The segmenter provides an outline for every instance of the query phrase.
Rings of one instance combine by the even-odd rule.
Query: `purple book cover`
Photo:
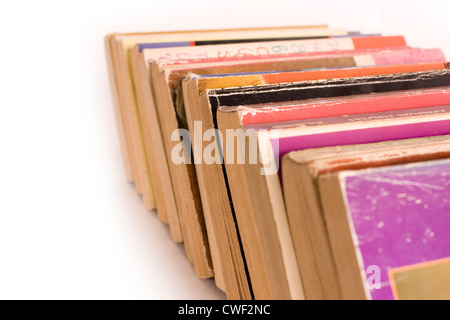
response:
[[[394,140],[408,139],[450,134],[450,119],[443,120],[405,124],[399,125],[389,125],[377,127],[342,131],[338,131],[280,138],[271,140],[272,146],[275,151],[275,160],[278,162],[286,154],[292,151],[302,150],[310,148],[328,147],[342,145],[348,145],[372,143]],[[301,128],[299,128],[299,133],[301,132]]]
[[[369,298],[376,300],[405,299],[450,299],[450,232],[450,160],[446,159],[396,166],[341,172],[339,177],[347,208],[347,215],[354,233],[353,239]],[[379,273],[378,284],[369,279],[377,269]]]

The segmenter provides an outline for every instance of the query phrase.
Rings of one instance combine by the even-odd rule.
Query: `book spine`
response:
[[[151,61],[162,62],[167,62],[177,60],[184,60],[216,58],[244,57],[253,56],[266,56],[282,54],[304,53],[313,52],[324,52],[346,50],[398,47],[406,45],[403,36],[376,37],[340,38],[314,39],[247,43],[237,44],[194,46],[163,48],[155,48],[149,51],[148,57]]]
[[[446,69],[450,66],[448,63],[438,59],[436,62],[422,63],[416,61],[412,61],[411,64],[402,64],[382,65],[388,63],[382,63],[374,58],[376,66],[372,67],[368,66],[359,68],[333,69],[325,70],[303,71],[297,72],[280,72],[261,75],[262,80],[259,80],[265,84],[287,83],[290,82],[309,81],[330,79],[337,78],[343,78],[389,74],[413,72]],[[383,53],[386,55],[390,55],[392,53]]]
[[[110,84],[111,95],[114,108],[114,112],[119,139],[122,159],[126,178],[129,182],[133,183],[134,179],[131,161],[130,151],[130,147],[128,142],[126,133],[125,128],[125,120],[121,108],[120,103],[120,99],[118,89],[119,86],[116,73],[114,67],[114,62],[112,50],[112,46],[111,42],[115,34],[110,34],[105,37],[105,50],[107,66]]]
[[[377,47],[399,47],[406,46],[406,42],[403,36],[391,36],[387,37],[379,36],[375,36],[373,37],[355,37],[351,40],[353,40],[354,49],[367,49]]]
[[[450,134],[450,120],[443,120],[420,122],[420,117],[412,123],[397,125],[393,124],[379,127],[365,128],[361,128],[353,130],[337,131],[282,138],[277,139],[278,149],[278,154],[279,158],[291,151],[302,150],[311,148],[328,147],[342,145],[348,145],[374,143],[384,141],[408,139]],[[448,113],[447,118],[450,116]]]
[[[333,54],[329,56],[316,57],[316,59],[308,59],[305,57],[298,57],[298,60],[321,61],[332,58],[351,59],[353,63],[347,68],[359,67],[363,70],[352,71],[352,69],[343,69],[338,65],[327,70],[302,68],[301,71],[284,71],[281,64],[285,61],[276,61],[277,70],[234,73],[215,74],[206,74],[196,75],[202,80],[209,79],[218,83],[218,87],[208,87],[211,89],[226,88],[219,83],[224,77],[228,82],[234,79],[229,77],[236,77],[236,80],[243,79],[248,76],[254,76],[259,78],[257,83],[252,85],[263,84],[271,84],[287,82],[296,82],[310,80],[330,79],[327,75],[327,71],[334,71],[334,78],[341,78],[355,76],[364,76],[406,72],[412,72],[441,69],[447,66],[443,63],[444,59],[441,50],[393,50],[356,55],[337,55]],[[366,68],[378,66],[383,72],[370,73]],[[432,69],[425,68],[428,62]],[[326,77],[311,77],[317,74]],[[229,65],[229,67],[237,67],[237,65]],[[403,70],[400,72],[396,72],[396,69]],[[190,67],[189,71],[194,70]],[[389,68],[386,66],[395,66]],[[204,69],[200,67],[198,70]],[[184,71],[183,69],[177,72]],[[433,63],[437,66],[431,65]]]
[[[270,128],[275,129],[280,129],[290,127],[304,127],[326,125],[343,124],[364,121],[382,120],[417,116],[421,116],[445,113],[450,113],[450,105],[445,106],[439,106],[397,110],[382,112],[364,113],[349,115],[343,115],[334,117],[314,118],[306,119],[299,121],[283,123],[272,123]],[[264,127],[252,126],[244,128],[248,129],[250,128],[257,129]]]
[[[357,54],[369,54],[373,52],[382,52],[406,50],[423,50],[421,49],[414,49],[407,47],[402,47],[386,48],[380,47],[382,48],[359,49],[331,51],[295,53],[287,53],[268,55],[260,55],[254,56],[250,55],[246,56],[238,56],[216,57],[181,60],[164,61],[164,65],[179,66],[189,64],[188,68],[181,70],[191,70],[194,64],[199,64],[194,68],[207,68],[206,64],[211,63],[209,64],[220,62],[227,62],[231,64],[235,63],[237,65],[245,63],[246,64],[252,64],[270,61],[281,60],[281,61],[303,59],[310,59],[332,57],[353,56]],[[148,49],[142,52],[148,54]],[[153,61],[150,57],[149,62]]]
[[[442,50],[438,49],[434,49],[416,50],[393,50],[388,54],[379,53],[375,52],[372,55],[373,60],[375,65],[409,64],[416,63],[437,62],[441,62],[446,61],[445,55],[443,54]]]
[[[412,91],[396,95],[387,94],[382,96],[366,98],[360,98],[345,100],[337,100],[328,102],[295,106],[278,107],[266,108],[262,109],[246,108],[241,111],[241,121],[244,126],[249,127],[267,123],[277,123],[315,118],[320,118],[344,115],[352,115],[362,113],[369,113],[426,107],[441,106],[450,104],[450,89],[442,90],[431,90],[414,93]]]

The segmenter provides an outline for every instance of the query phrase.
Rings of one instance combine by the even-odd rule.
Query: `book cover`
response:
[[[302,120],[313,122],[329,122],[330,120],[320,119],[326,117],[345,116],[349,119],[356,119],[364,117],[363,113],[373,113],[395,111],[397,110],[439,106],[450,104],[450,89],[444,87],[440,88],[427,90],[416,90],[366,95],[358,95],[353,97],[349,97],[329,99],[318,99],[307,101],[290,102],[281,104],[267,104],[248,106],[238,106],[237,111],[240,115],[242,123],[245,127],[257,129],[267,126],[288,126]]]
[[[407,45],[403,36],[371,36],[367,37],[354,37],[326,38],[295,40],[281,41],[234,43],[228,44],[196,46],[178,46],[167,48],[152,48],[148,60],[153,61],[167,63],[178,60],[189,60],[219,58],[233,58],[253,56],[268,56],[272,55],[301,53],[334,51],[367,49],[376,48],[403,47]],[[144,51],[146,45],[141,43],[140,46]]]
[[[318,183],[319,176],[329,173],[334,173],[344,170],[352,170],[372,168],[431,160],[450,158],[450,136],[443,135],[421,138],[387,141],[378,143],[340,146],[321,148],[315,148],[292,152],[283,157],[282,167],[283,177],[283,192],[297,259],[305,288],[306,299],[341,299],[335,264],[333,259],[323,211],[319,196]]]
[[[379,75],[362,77],[330,79],[310,81],[306,81],[284,84],[277,84],[213,90],[209,90],[210,95],[220,96],[220,106],[233,106],[259,104],[270,102],[276,102],[338,97],[381,92],[390,92],[407,90],[433,88],[434,87],[446,86],[450,84],[450,70],[446,69],[397,74]]]
[[[362,282],[367,298],[375,300],[408,299],[450,299],[450,281],[448,275],[450,256],[448,229],[450,225],[450,159],[371,169],[339,172],[338,178],[346,210],[340,217],[348,223],[355,257],[361,272],[354,277]],[[346,251],[338,251],[333,240],[336,236],[336,230],[330,232],[332,246],[335,254],[347,255]],[[325,209],[325,217],[331,224],[329,228],[333,227],[336,216],[331,217]]]
[[[450,106],[441,106],[441,112],[433,112],[429,114],[423,114],[419,111],[415,114],[412,110],[404,115],[400,114],[392,118],[381,118],[374,120],[360,121],[326,125],[322,126],[321,124],[304,127],[292,127],[292,129],[282,128],[280,134],[279,138],[271,139],[271,144],[275,152],[275,162],[278,163],[283,156],[291,151],[330,146],[359,144],[404,139],[450,134]]]

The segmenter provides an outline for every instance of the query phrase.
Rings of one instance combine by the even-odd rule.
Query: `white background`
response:
[[[113,1],[81,0],[74,2],[44,1],[3,1],[0,7],[0,219],[0,299],[224,299],[225,295],[215,287],[213,281],[196,278],[181,245],[171,242],[167,226],[159,222],[155,213],[146,211],[131,185],[125,181],[116,131],[103,48],[103,37],[109,32],[125,32],[320,24],[388,35],[404,35],[410,46],[431,48],[440,47],[450,60],[450,42],[446,39],[450,26],[448,15],[450,5],[449,1],[264,1],[216,1]]]

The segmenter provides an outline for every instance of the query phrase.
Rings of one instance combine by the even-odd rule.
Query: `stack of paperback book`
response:
[[[450,177],[450,66],[441,49],[410,47],[402,35],[363,34],[323,25],[312,26],[119,34],[106,36],[106,51],[125,172],[149,210],[155,210],[160,220],[168,225],[172,240],[184,244],[186,255],[199,278],[214,278],[216,285],[232,299],[450,299]]]

